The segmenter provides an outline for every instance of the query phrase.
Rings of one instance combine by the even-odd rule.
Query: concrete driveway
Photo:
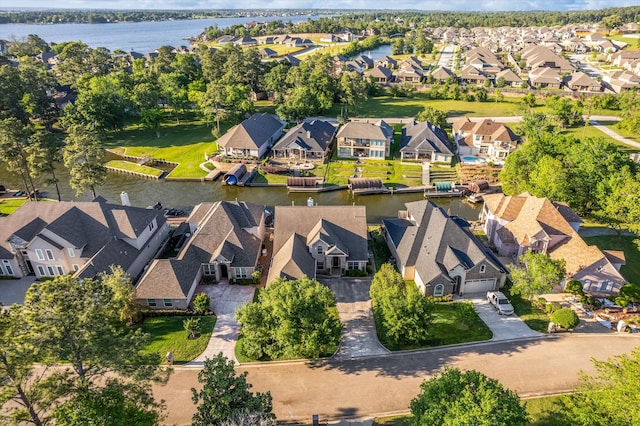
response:
[[[362,357],[389,353],[390,352],[379,343],[376,333],[369,294],[369,290],[371,282],[371,278],[356,278],[333,277],[319,279],[320,282],[330,288],[336,296],[337,308],[340,318],[344,326],[340,346],[333,358],[338,359]]]
[[[28,276],[19,279],[5,280],[0,280],[0,303],[6,307],[16,304],[23,305],[26,293],[29,288],[36,280],[35,276]]]
[[[229,359],[233,360],[238,364],[235,354],[235,345],[237,341],[240,329],[240,325],[235,318],[235,311],[243,304],[252,301],[255,289],[255,286],[242,285],[230,285],[224,281],[214,285],[204,285],[197,288],[195,294],[204,292],[208,294],[211,300],[211,308],[217,317],[216,323],[206,350],[202,354],[185,365],[191,367],[201,367],[207,358],[212,358],[221,352]]]
[[[493,333],[492,341],[501,341],[522,338],[541,337],[545,335],[536,331],[532,330],[515,314],[507,316],[498,314],[494,307],[490,304],[486,298],[486,294],[481,294],[467,295],[467,299],[473,303],[476,311],[481,319],[486,323]]]

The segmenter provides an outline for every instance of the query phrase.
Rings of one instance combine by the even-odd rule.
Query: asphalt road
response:
[[[605,359],[616,354],[627,353],[640,344],[640,335],[573,335],[566,334],[550,337],[504,342],[492,342],[346,360],[331,360],[316,362],[296,362],[245,364],[237,367],[238,371],[246,371],[255,391],[270,391],[273,397],[274,412],[281,421],[310,423],[312,414],[318,414],[321,421],[366,417],[406,411],[411,400],[417,395],[420,383],[447,365],[468,369],[476,369],[500,381],[507,387],[516,391],[522,397],[557,393],[571,390],[578,382],[578,371],[594,372],[590,358]],[[164,399],[169,413],[164,424],[189,425],[195,407],[191,401],[190,387],[197,385],[198,368],[177,367],[167,386],[153,388],[156,398]]]

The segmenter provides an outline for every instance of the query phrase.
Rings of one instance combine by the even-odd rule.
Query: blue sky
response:
[[[590,10],[618,6],[627,6],[638,5],[638,0],[484,0],[421,0],[396,0],[392,2],[385,0],[268,0],[259,3],[254,0],[127,0],[67,0],[58,4],[49,0],[1,0],[0,8],[14,7],[21,8],[26,7],[47,8],[58,7],[67,9],[80,8],[127,9],[217,9],[268,8],[321,8],[344,9],[390,9],[451,10],[482,11],[535,10]]]

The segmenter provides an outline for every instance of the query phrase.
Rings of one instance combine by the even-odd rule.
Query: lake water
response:
[[[105,47],[112,51],[118,49],[143,53],[148,53],[164,45],[178,46],[190,44],[185,38],[198,36],[205,28],[216,25],[221,28],[253,21],[269,21],[278,20],[296,22],[306,21],[309,17],[301,15],[299,16],[286,16],[219,18],[188,20],[146,22],[95,24],[51,24],[47,25],[27,24],[0,24],[0,39],[13,40],[20,40],[31,34],[36,34],[48,42],[82,41],[93,48]],[[312,20],[326,15],[311,16]]]
[[[198,203],[222,200],[239,200],[272,206],[279,205],[306,205],[308,196],[312,196],[318,205],[365,205],[367,209],[367,219],[369,223],[379,223],[383,217],[397,217],[398,210],[404,209],[404,203],[423,199],[423,195],[419,193],[406,194],[353,196],[347,190],[320,193],[316,194],[302,193],[288,194],[286,187],[248,187],[224,186],[219,182],[170,182],[163,180],[143,179],[128,175],[109,173],[105,184],[97,189],[97,193],[113,203],[120,203],[120,193],[126,190],[133,206],[145,207],[160,202],[163,206],[188,210]],[[455,214],[468,220],[477,220],[482,204],[472,204],[461,198],[440,198],[433,200],[439,205]],[[90,192],[77,199],[68,184],[68,173],[62,167],[57,173],[60,180],[60,189],[63,200],[80,200],[87,201],[91,199]],[[19,175],[8,172],[0,165],[0,184],[12,189],[24,189]],[[37,183],[36,185],[45,197],[56,199],[55,187]]]
[[[392,46],[390,45],[382,45],[375,49],[363,52],[360,55],[368,56],[375,62],[386,56],[391,56]]]

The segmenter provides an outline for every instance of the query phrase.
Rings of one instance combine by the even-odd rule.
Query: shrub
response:
[[[261,272],[258,270],[254,270],[251,275],[251,277],[253,284],[258,284],[260,281],[261,276]]]
[[[200,293],[194,297],[192,304],[195,312],[199,314],[203,314],[209,311],[210,307],[210,297],[205,293]]]
[[[567,308],[563,308],[554,312],[551,317],[551,321],[561,328],[568,329],[572,329],[579,324],[580,321],[577,315],[572,309]]]
[[[556,302],[552,302],[545,305],[545,311],[550,314],[551,314],[561,309],[561,307],[560,303]]]
[[[352,269],[350,270],[346,270],[345,275],[349,277],[364,277],[368,275],[367,271],[365,271],[357,269]]]
[[[571,280],[566,284],[565,289],[565,291],[575,296],[583,296],[584,294],[583,286],[581,282],[577,280]]]
[[[201,328],[200,325],[200,318],[195,317],[186,318],[183,322],[183,326],[188,335],[188,338],[193,339],[199,337]]]
[[[545,311],[546,309],[547,301],[546,299],[542,297],[537,297],[539,298],[535,299],[533,303],[535,307],[541,310]]]

